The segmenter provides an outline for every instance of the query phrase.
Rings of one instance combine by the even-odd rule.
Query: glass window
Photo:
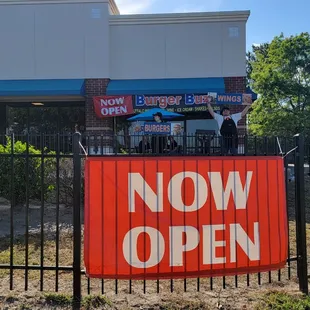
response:
[[[187,120],[187,124],[186,122],[187,128],[186,127],[188,135],[189,134],[195,134],[196,132],[196,130],[215,130],[216,132],[218,131],[218,127],[217,122],[213,119],[197,119],[195,120]]]
[[[28,132],[32,134],[45,133],[70,133],[74,132],[75,126],[78,126],[79,130],[83,131],[85,124],[85,110],[84,103],[78,103],[76,104],[72,103],[68,104],[64,103],[58,105],[56,104],[46,104],[43,106],[34,106],[30,104],[17,104],[11,104],[8,108],[7,122],[9,131],[18,134],[25,134]]]

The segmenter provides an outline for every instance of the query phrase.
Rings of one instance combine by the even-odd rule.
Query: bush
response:
[[[49,176],[55,168],[56,158],[46,158],[42,159],[41,152],[31,145],[28,145],[28,151],[29,157],[26,158],[27,152],[27,144],[20,141],[16,141],[13,146],[10,138],[7,138],[7,142],[4,146],[0,144],[0,169],[1,173],[0,182],[0,197],[3,197],[9,200],[14,199],[16,204],[20,204],[25,202],[27,197],[34,200],[36,199],[40,200],[43,194],[44,200],[50,191],[54,190],[54,186],[47,182]],[[43,163],[44,171],[40,171]],[[48,155],[53,155],[53,152],[49,152]]]

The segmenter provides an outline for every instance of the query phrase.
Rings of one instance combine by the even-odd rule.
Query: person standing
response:
[[[150,151],[151,147],[147,136],[143,136],[141,141],[139,143],[139,148],[138,146],[139,153],[148,153]]]
[[[249,110],[251,106],[247,105],[243,111],[239,113],[231,114],[229,107],[225,106],[221,109],[221,113],[219,114],[215,113],[210,103],[208,103],[208,110],[212,117],[217,121],[219,129],[219,133],[222,137],[222,145],[224,153],[225,154],[231,153],[233,155],[238,155],[238,136],[237,123],[246,115]]]
[[[180,148],[179,148],[178,144],[172,135],[171,134],[168,138],[167,143],[167,152],[170,154],[175,154],[179,153]]]
[[[151,146],[153,154],[163,154],[166,144],[166,137],[161,135],[153,135],[151,139]],[[153,114],[153,118],[154,122],[159,123],[163,123],[163,116],[161,112],[156,112],[158,113]]]

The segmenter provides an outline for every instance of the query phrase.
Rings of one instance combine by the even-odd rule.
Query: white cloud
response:
[[[208,0],[203,2],[205,3],[202,5],[192,5],[188,4],[188,3],[181,6],[180,6],[173,11],[176,13],[180,13],[199,12],[218,11],[219,11],[222,3],[222,0]]]
[[[262,44],[260,43],[252,43],[252,46],[257,47],[258,47]]]
[[[138,14],[152,11],[151,8],[154,4],[161,4],[161,11],[168,12],[179,13],[198,12],[219,11],[224,0],[190,0],[192,1],[184,0],[170,0],[169,5],[165,2],[169,0],[115,0],[121,14]]]
[[[147,9],[153,4],[154,0],[116,0],[116,3],[122,15],[123,14],[135,14],[142,13]]]
[[[202,7],[179,7],[174,10],[174,13],[183,13],[198,12],[202,12],[206,10]]]

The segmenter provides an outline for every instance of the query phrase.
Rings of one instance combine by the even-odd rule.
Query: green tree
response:
[[[252,51],[248,51],[246,54],[246,59],[247,67],[246,65],[247,81],[247,86],[251,86],[252,82],[251,77],[253,69],[253,63],[257,60],[256,55],[257,54],[259,53],[266,56],[268,51],[269,43],[262,43],[264,44],[254,45],[252,47]]]
[[[253,105],[253,110],[249,117],[250,129],[252,133],[259,135],[288,135],[290,136],[299,132],[304,132],[310,135],[310,37],[309,33],[302,33],[298,35],[285,38],[282,34],[274,38],[271,43],[264,44],[253,48],[253,52],[247,55],[248,64],[247,69],[249,83],[253,90],[261,96],[258,99]]]

